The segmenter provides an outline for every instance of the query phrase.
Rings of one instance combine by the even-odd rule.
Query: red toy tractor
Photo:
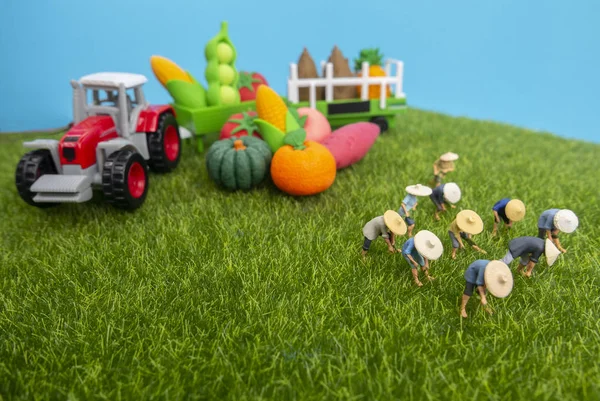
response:
[[[141,87],[148,81],[144,75],[125,73],[97,73],[82,77],[79,81],[70,81],[73,88],[73,125],[60,140],[40,139],[24,143],[24,147],[36,149],[22,156],[16,170],[16,187],[22,199],[29,204],[38,207],[45,207],[67,202],[78,203],[90,200],[94,189],[101,189],[107,202],[118,208],[132,210],[143,205],[149,186],[148,173],[149,169],[159,173],[167,173],[178,167],[181,151],[181,138],[174,111],[170,105],[150,105],[145,98]]]

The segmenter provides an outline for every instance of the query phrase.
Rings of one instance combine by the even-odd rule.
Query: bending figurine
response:
[[[362,256],[365,256],[370,248],[371,242],[381,236],[385,241],[387,243],[389,252],[394,253],[395,237],[396,235],[400,236],[405,234],[407,230],[406,225],[404,221],[399,214],[392,210],[388,210],[381,216],[376,217],[367,222],[363,228],[364,239],[362,249]]]
[[[492,208],[494,219],[492,234],[492,237],[496,235],[500,221],[502,220],[507,230],[511,228],[514,222],[522,221],[525,216],[526,210],[524,203],[518,199],[504,198],[494,204]]]
[[[538,237],[542,239],[548,239],[554,243],[561,252],[565,253],[568,251],[561,246],[558,236],[559,232],[570,233],[574,232],[578,226],[578,218],[572,210],[564,209],[548,209],[541,214],[538,220]]]

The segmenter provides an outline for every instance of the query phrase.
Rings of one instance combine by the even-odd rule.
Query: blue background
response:
[[[410,106],[474,118],[500,121],[534,129],[550,131],[563,136],[600,141],[600,132],[597,127],[600,102],[600,1],[516,0],[372,0],[235,1],[149,0],[0,0],[0,86],[1,100],[0,131],[44,129],[66,125],[72,118],[70,80],[97,71],[126,71],[147,74],[146,96],[153,103],[167,102],[171,99],[152,74],[148,58],[154,54],[168,57],[204,82],[204,44],[218,32],[222,20],[228,20],[230,36],[238,51],[238,70],[259,70],[279,93],[285,94],[290,62],[296,62],[305,45],[317,63],[327,58],[333,46],[338,45],[346,57],[352,60],[361,48],[378,46],[386,56],[403,60],[405,64],[404,88]]]

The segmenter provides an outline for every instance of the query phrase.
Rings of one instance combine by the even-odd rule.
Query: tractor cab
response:
[[[112,117],[120,137],[128,137],[128,134],[135,131],[140,113],[148,106],[141,86],[147,82],[147,78],[141,74],[121,73],[95,73],[83,77],[78,81],[70,81],[74,91],[73,98],[73,105],[74,125],[90,116],[107,115]]]

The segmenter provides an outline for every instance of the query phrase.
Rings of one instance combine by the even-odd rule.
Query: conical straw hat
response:
[[[444,184],[443,194],[445,199],[449,202],[453,204],[458,202],[460,200],[461,196],[461,191],[457,184],[452,182]]]
[[[552,266],[554,264],[558,257],[561,253],[560,251],[551,240],[547,239],[545,241],[545,253],[546,259],[548,266]]]
[[[463,210],[457,214],[456,218],[456,222],[460,231],[468,234],[475,235],[481,233],[483,230],[484,225],[482,220],[480,216],[474,211],[470,210]]]
[[[513,276],[508,266],[504,262],[497,260],[493,260],[488,263],[485,268],[484,277],[486,288],[492,295],[498,298],[505,298],[511,293],[513,286]]]
[[[511,199],[507,204],[505,208],[505,213],[509,220],[516,222],[521,221],[525,216],[526,212],[526,208],[524,204],[521,200],[515,199]]]
[[[414,238],[414,244],[418,252],[424,257],[431,260],[436,260],[442,255],[443,251],[443,246],[441,241],[435,234],[430,231],[426,230],[422,230],[417,233]]]
[[[407,232],[407,228],[406,224],[404,220],[397,212],[392,210],[389,210],[384,213],[384,221],[386,225],[390,231],[397,235],[403,235]]]
[[[458,154],[450,152],[448,152],[440,156],[440,160],[445,161],[454,161],[458,159],[459,158]]]
[[[578,226],[578,217],[571,210],[563,209],[556,213],[554,220],[554,225],[562,232],[567,233],[573,233]]]
[[[406,192],[412,195],[419,196],[428,196],[432,193],[432,189],[430,187],[420,184],[415,184],[417,185],[412,185],[408,186],[405,188]]]

